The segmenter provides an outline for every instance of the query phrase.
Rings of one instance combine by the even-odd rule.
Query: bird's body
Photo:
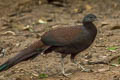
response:
[[[10,59],[0,66],[0,71],[3,71],[8,69],[18,63],[22,61],[24,61],[37,56],[39,53],[44,52],[44,54],[51,53],[49,52],[53,51],[61,53],[62,57],[62,66],[64,66],[63,63],[63,59],[66,55],[71,54],[71,58],[73,62],[75,57],[79,52],[80,52],[88,48],[93,42],[96,36],[97,32],[97,30],[95,26],[92,22],[93,22],[95,18],[96,20],[96,16],[95,16],[91,14],[90,14],[86,16],[85,17],[83,20],[83,25],[81,26],[62,27],[51,30],[42,35],[40,40],[34,43],[27,48],[23,50],[18,54],[14,57]],[[63,72],[64,74],[64,70],[63,68]],[[89,19],[90,18],[92,19]]]
[[[85,27],[83,26],[78,26],[64,27],[51,30],[47,32],[41,37],[41,41],[45,44],[51,46],[48,50],[54,51],[53,50],[62,54],[71,54],[73,56],[77,55],[77,54],[90,46],[94,40],[97,32],[96,27],[92,32],[90,28],[93,28],[94,24],[90,23],[90,26]]]

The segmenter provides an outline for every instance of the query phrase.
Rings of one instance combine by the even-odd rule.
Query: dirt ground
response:
[[[85,51],[76,56],[76,60],[77,62],[82,64],[87,68],[93,70],[90,72],[82,72],[81,69],[77,69],[77,67],[71,63],[69,56],[68,55],[65,59],[65,69],[67,73],[71,72],[73,73],[69,77],[65,77],[61,75],[60,56],[58,53],[53,52],[47,55],[48,56],[43,56],[39,55],[37,58],[28,61],[22,62],[18,64],[6,71],[0,73],[0,80],[120,80],[120,69],[119,65],[120,61],[119,57],[110,62],[110,65],[102,64],[91,64],[87,63],[90,61],[94,62],[99,61],[106,61],[112,57],[117,56],[115,55],[120,55],[120,22],[119,24],[120,18],[120,1],[118,0],[98,0],[85,0],[62,0],[53,0],[54,2],[53,3],[49,3],[48,4],[46,0],[0,0],[0,51],[1,55],[0,60],[0,64],[1,64],[9,58],[15,55],[21,50],[28,46],[32,43],[40,39],[40,36],[46,31],[55,27],[68,26],[82,24],[81,22],[83,18],[86,14],[91,13],[95,14],[98,18],[98,22],[95,22],[96,25],[98,30],[98,34],[95,41],[91,47]],[[45,78],[41,78],[41,74],[49,75]],[[2,52],[6,53],[5,54],[2,58]]]

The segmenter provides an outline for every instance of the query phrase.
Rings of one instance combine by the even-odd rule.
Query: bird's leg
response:
[[[64,57],[65,57],[62,53],[61,57],[61,61],[62,73],[65,74],[64,63]]]
[[[77,68],[81,68],[83,72],[84,71],[86,70],[82,65],[78,63],[73,59],[70,60],[73,62],[76,66],[77,64]]]
[[[41,53],[42,56],[45,56],[44,52],[49,48],[52,46],[47,46]]]
[[[81,71],[90,72],[90,70],[85,68],[80,64],[76,62],[74,58],[75,58],[75,55],[71,55],[71,60],[76,66],[77,64],[77,68],[81,68],[83,70]]]
[[[62,70],[62,74],[67,77],[69,75],[71,74],[67,74],[65,73],[64,64],[64,59],[67,55],[66,54],[62,54],[61,57],[61,64]]]

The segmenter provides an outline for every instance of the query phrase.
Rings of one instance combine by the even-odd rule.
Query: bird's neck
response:
[[[93,30],[97,30],[95,25],[91,22],[83,22],[83,26],[87,29]]]
[[[94,34],[96,37],[97,31],[97,29],[95,25],[91,22],[83,22],[83,26],[90,32]]]

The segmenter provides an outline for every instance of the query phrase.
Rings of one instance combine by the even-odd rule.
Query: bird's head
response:
[[[89,14],[85,16],[83,20],[83,22],[92,22],[97,20],[97,17],[93,14]]]

